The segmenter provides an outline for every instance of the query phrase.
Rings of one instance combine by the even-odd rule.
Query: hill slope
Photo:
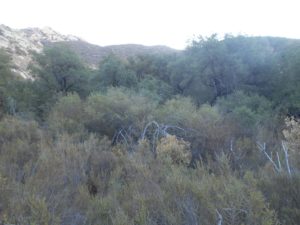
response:
[[[116,54],[122,58],[125,58],[140,54],[171,53],[177,52],[176,50],[163,46],[155,46],[151,47],[131,44],[129,45],[119,45],[103,47],[91,44],[77,37],[70,35],[63,35],[48,27],[42,29],[38,28],[14,29],[4,25],[0,25],[0,48],[3,48],[12,57],[12,61],[14,66],[13,71],[26,79],[32,78],[28,66],[32,61],[32,53],[35,52],[40,53],[45,46],[50,46],[56,43],[64,43],[77,53],[78,53],[85,63],[92,67],[96,67],[103,58],[104,57],[112,53]]]
[[[38,53],[42,51],[46,42],[76,41],[80,40],[79,38],[72,36],[68,36],[60,34],[50,28],[45,28],[41,29],[37,28],[17,29],[13,29],[9,27],[4,25],[0,25],[0,48],[3,48],[12,57],[12,61],[14,65],[14,72],[21,75],[24,78],[29,78],[31,77],[30,73],[27,68],[32,59],[32,52],[38,52]]]
[[[63,43],[69,47],[73,50],[88,64],[92,66],[97,66],[101,60],[105,57],[110,54],[114,54],[124,59],[134,56],[144,54],[169,54],[178,52],[178,50],[173,49],[166,46],[147,46],[135,44],[114,45],[108,46],[102,46],[94,45],[84,41],[64,41]]]

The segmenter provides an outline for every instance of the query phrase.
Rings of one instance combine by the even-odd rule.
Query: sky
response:
[[[300,38],[300,31],[299,27],[300,17],[300,0],[1,0],[0,23],[15,28],[40,27],[50,27],[63,34],[71,34],[79,37],[89,42],[103,46],[107,45],[120,44],[166,45],[178,49],[183,49],[191,40],[200,35],[208,36],[214,33],[222,34],[229,33],[235,35],[241,34],[251,36],[276,36],[294,38]]]

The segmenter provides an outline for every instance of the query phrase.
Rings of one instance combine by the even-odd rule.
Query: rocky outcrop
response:
[[[74,41],[80,41],[81,39],[73,36],[60,34],[48,27],[42,29],[38,28],[17,29],[13,29],[9,27],[4,25],[0,25],[0,48],[4,48],[6,52],[10,54],[12,58],[12,62],[14,66],[13,71],[15,72],[24,78],[28,79],[32,78],[32,77],[28,69],[28,66],[32,60],[32,52],[36,52],[38,53],[42,51],[45,44],[51,42]]]

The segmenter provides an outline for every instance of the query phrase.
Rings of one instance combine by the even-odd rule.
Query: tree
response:
[[[63,45],[56,45],[52,47],[46,48],[43,53],[44,54],[36,55],[35,59],[38,63],[39,66],[33,67],[33,71],[37,76],[37,81],[39,85],[43,87],[44,91],[55,93],[61,92],[64,96],[67,92],[77,92],[82,95],[84,91],[84,86],[88,79],[88,72],[80,58],[70,49]]]
[[[90,77],[90,72],[84,65],[80,58],[71,50],[62,44],[58,44],[51,47],[45,48],[43,53],[35,55],[35,59],[38,65],[31,65],[31,69],[36,76],[32,86],[34,93],[32,100],[32,107],[37,118],[44,120],[49,112],[51,111],[51,108],[59,98],[60,96],[64,96],[70,93],[76,92],[81,96],[87,96],[89,91],[87,87],[88,81]]]
[[[150,120],[152,113],[156,107],[156,103],[145,97],[141,96],[137,93],[119,88],[109,88],[106,93],[96,93],[89,96],[86,104],[85,111],[87,119],[86,124],[87,130],[91,132],[95,132],[112,138],[116,132],[123,128],[132,128],[131,131],[134,135],[136,131],[139,136],[142,130],[147,122]]]
[[[216,105],[221,112],[229,119],[233,121],[233,123],[240,127],[240,135],[250,135],[254,134],[254,130],[260,126],[270,124],[272,120],[271,114],[272,112],[272,105],[270,101],[264,97],[256,94],[247,94],[241,91],[236,91],[230,95],[218,99]]]
[[[7,103],[8,93],[9,89],[8,86],[11,81],[15,79],[15,76],[11,70],[11,59],[10,57],[4,50],[0,49],[0,119],[2,115],[6,110],[7,108]]]
[[[161,80],[155,78],[155,77],[150,76],[148,77],[147,77],[138,83],[138,89],[141,94],[146,96],[159,102],[163,102],[171,97],[174,92],[173,88],[167,83]]]
[[[299,89],[300,81],[299,77],[300,73],[300,68],[299,64],[300,56],[300,43],[297,42],[292,44],[284,50],[281,56],[280,61],[280,68],[275,77],[273,83],[274,81],[273,96],[272,94],[273,100],[278,106],[284,114],[288,114],[292,116],[300,116],[300,102],[299,104],[300,93]]]
[[[139,81],[143,80],[147,77],[151,76],[163,81],[169,83],[170,74],[169,65],[172,60],[175,59],[175,55],[171,55],[167,54],[168,55],[149,54],[145,54],[143,55],[139,55],[135,57],[130,58],[129,61],[129,68],[135,72]]]
[[[119,58],[112,54],[112,55],[107,56],[100,64],[98,73],[95,75],[94,79],[93,79],[96,86],[96,90],[97,90],[109,87],[119,87],[121,86],[130,88],[135,87],[137,83],[137,79],[135,73],[131,70],[127,68],[125,63],[120,60]]]
[[[0,80],[0,87],[3,87],[8,81],[8,80],[12,79],[13,75],[13,73],[11,71],[11,59],[9,55],[2,49],[0,49],[0,75],[1,73]]]

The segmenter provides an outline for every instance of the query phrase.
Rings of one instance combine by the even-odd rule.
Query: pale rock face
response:
[[[32,60],[32,56],[31,52],[35,52],[40,53],[43,49],[44,43],[49,42],[72,41],[78,41],[82,39],[69,35],[63,35],[58,33],[52,29],[48,27],[42,29],[38,28],[14,29],[4,25],[0,25],[0,48],[4,48],[12,57],[12,62],[14,66],[13,71],[21,76],[26,79],[33,79],[28,69],[28,66]]]

